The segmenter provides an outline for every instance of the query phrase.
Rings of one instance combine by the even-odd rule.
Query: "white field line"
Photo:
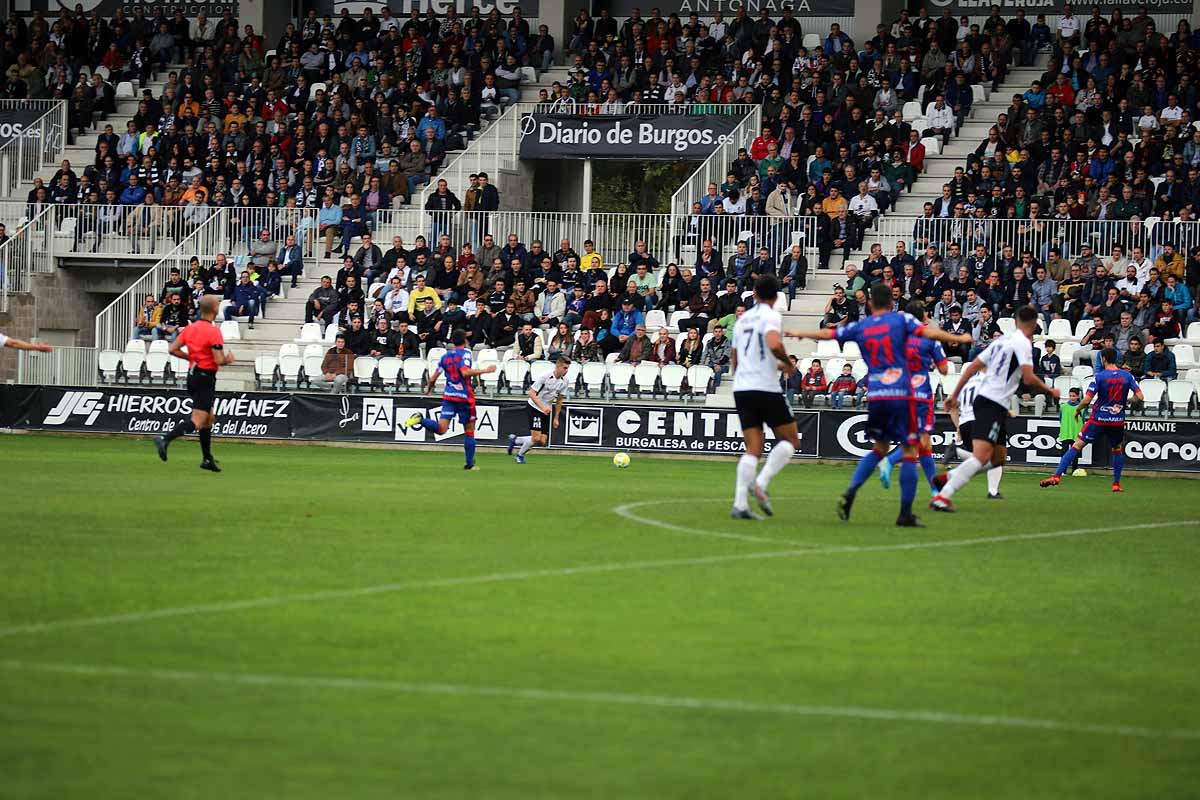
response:
[[[210,683],[312,690],[332,690],[509,699],[540,703],[573,703],[726,712],[730,713],[920,723],[985,728],[1003,728],[1152,739],[1200,740],[1200,730],[1156,728],[1122,724],[1094,723],[990,714],[982,715],[940,711],[848,706],[822,706],[729,699],[591,691],[417,682],[382,679],[294,676],[185,670],[140,669],[117,666],[61,664],[0,660],[0,668],[13,672],[106,678],[112,677],[144,682]]]
[[[627,520],[662,529],[696,536],[783,545],[810,547],[818,547],[822,545],[783,538],[765,537],[692,528],[635,514],[632,510],[648,506],[674,503],[729,502],[726,498],[709,498],[705,499],[682,499],[652,500],[629,503],[614,507],[612,512]]]
[[[651,571],[672,568],[850,553],[855,554],[952,548],[1064,538],[1116,532],[1200,525],[1200,520],[1182,520],[1169,522],[1134,524],[1099,528],[1088,528],[954,540],[900,543],[887,545],[830,547],[814,549],[794,549],[670,559],[606,563],[559,568],[486,574],[474,576],[411,580],[363,587],[254,598],[244,600],[171,607],[122,614],[31,623],[0,628],[0,638],[28,634],[104,626],[153,620],[283,606],[297,603],[336,600],[415,590],[448,588],[633,571]]]

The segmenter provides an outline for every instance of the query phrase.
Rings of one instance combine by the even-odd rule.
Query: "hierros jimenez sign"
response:
[[[734,130],[741,118],[735,115],[593,115],[534,113],[522,117],[519,155],[523,159],[577,159],[582,158],[642,160],[700,161],[706,159]]]

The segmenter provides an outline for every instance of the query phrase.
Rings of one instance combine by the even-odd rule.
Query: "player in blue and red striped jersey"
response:
[[[1071,469],[1084,446],[1104,437],[1111,447],[1113,475],[1112,492],[1123,492],[1120,482],[1124,459],[1123,445],[1125,418],[1129,394],[1141,402],[1144,398],[1138,383],[1130,372],[1117,368],[1118,354],[1112,347],[1101,350],[1102,370],[1095,373],[1082,401],[1075,411],[1076,418],[1080,418],[1089,405],[1096,400],[1091,417],[1084,425],[1075,441],[1062,457],[1054,475],[1040,482],[1040,487],[1058,486],[1062,476]]]
[[[918,480],[917,459],[920,428],[907,357],[908,339],[922,337],[948,344],[968,344],[972,340],[969,334],[953,335],[939,329],[929,328],[908,313],[894,311],[891,290],[887,285],[875,284],[870,291],[871,314],[864,319],[843,326],[812,331],[788,332],[788,337],[836,340],[840,343],[856,342],[868,365],[868,407],[867,434],[874,442],[874,447],[860,460],[849,485],[839,501],[837,511],[839,518],[848,520],[857,491],[870,476],[895,442],[901,444],[903,461],[900,472],[901,510],[896,525],[904,527],[922,527],[912,511]]]
[[[471,379],[478,375],[494,372],[497,365],[492,364],[482,369],[473,369],[472,352],[466,346],[466,332],[457,329],[452,336],[453,349],[442,356],[437,367],[429,377],[425,390],[426,394],[432,392],[440,375],[444,372],[446,380],[442,396],[442,404],[437,421],[426,417],[416,412],[405,422],[409,428],[420,426],[439,434],[447,432],[451,419],[457,419],[464,427],[465,470],[477,470],[475,463],[475,401]]]
[[[936,494],[937,488],[934,482],[936,467],[933,457],[931,434],[934,428],[934,393],[930,376],[931,370],[935,369],[944,375],[948,373],[948,361],[939,342],[923,337],[909,338],[907,349],[907,356],[920,432],[919,463],[932,491]],[[886,490],[890,487],[892,469],[901,460],[903,453],[902,448],[897,447],[879,464],[880,480]],[[907,305],[905,311],[923,323],[928,323],[928,313],[922,301],[914,300]]]

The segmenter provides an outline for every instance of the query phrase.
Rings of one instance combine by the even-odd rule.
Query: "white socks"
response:
[[[748,510],[748,490],[750,485],[755,479],[758,460],[755,456],[748,454],[743,454],[737,462],[735,491],[733,507],[738,510]]]
[[[767,457],[765,463],[756,480],[757,485],[765,490],[771,481],[788,463],[795,452],[795,448],[789,441],[783,440],[776,442]]]
[[[961,447],[956,447],[956,453],[960,461],[965,461],[973,455],[973,451],[965,449]]]
[[[941,497],[948,499],[968,482],[976,473],[982,469],[982,463],[972,454],[966,459],[957,468],[950,472],[947,483],[940,492]]]
[[[516,442],[519,446],[518,455],[524,456],[533,446],[532,437],[528,436],[523,437],[516,438]]]
[[[989,494],[994,495],[998,493],[1003,471],[1003,466],[991,466],[988,470],[986,476]]]

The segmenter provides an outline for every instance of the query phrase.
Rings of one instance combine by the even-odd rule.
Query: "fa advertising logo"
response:
[[[59,426],[67,424],[72,416],[85,416],[84,426],[92,426],[103,409],[104,394],[100,392],[70,391],[64,393],[60,400],[47,414],[43,421],[43,425],[54,426]]]
[[[602,445],[603,425],[603,410],[598,407],[585,407],[567,406],[567,421],[563,444],[581,446],[598,446]]]

